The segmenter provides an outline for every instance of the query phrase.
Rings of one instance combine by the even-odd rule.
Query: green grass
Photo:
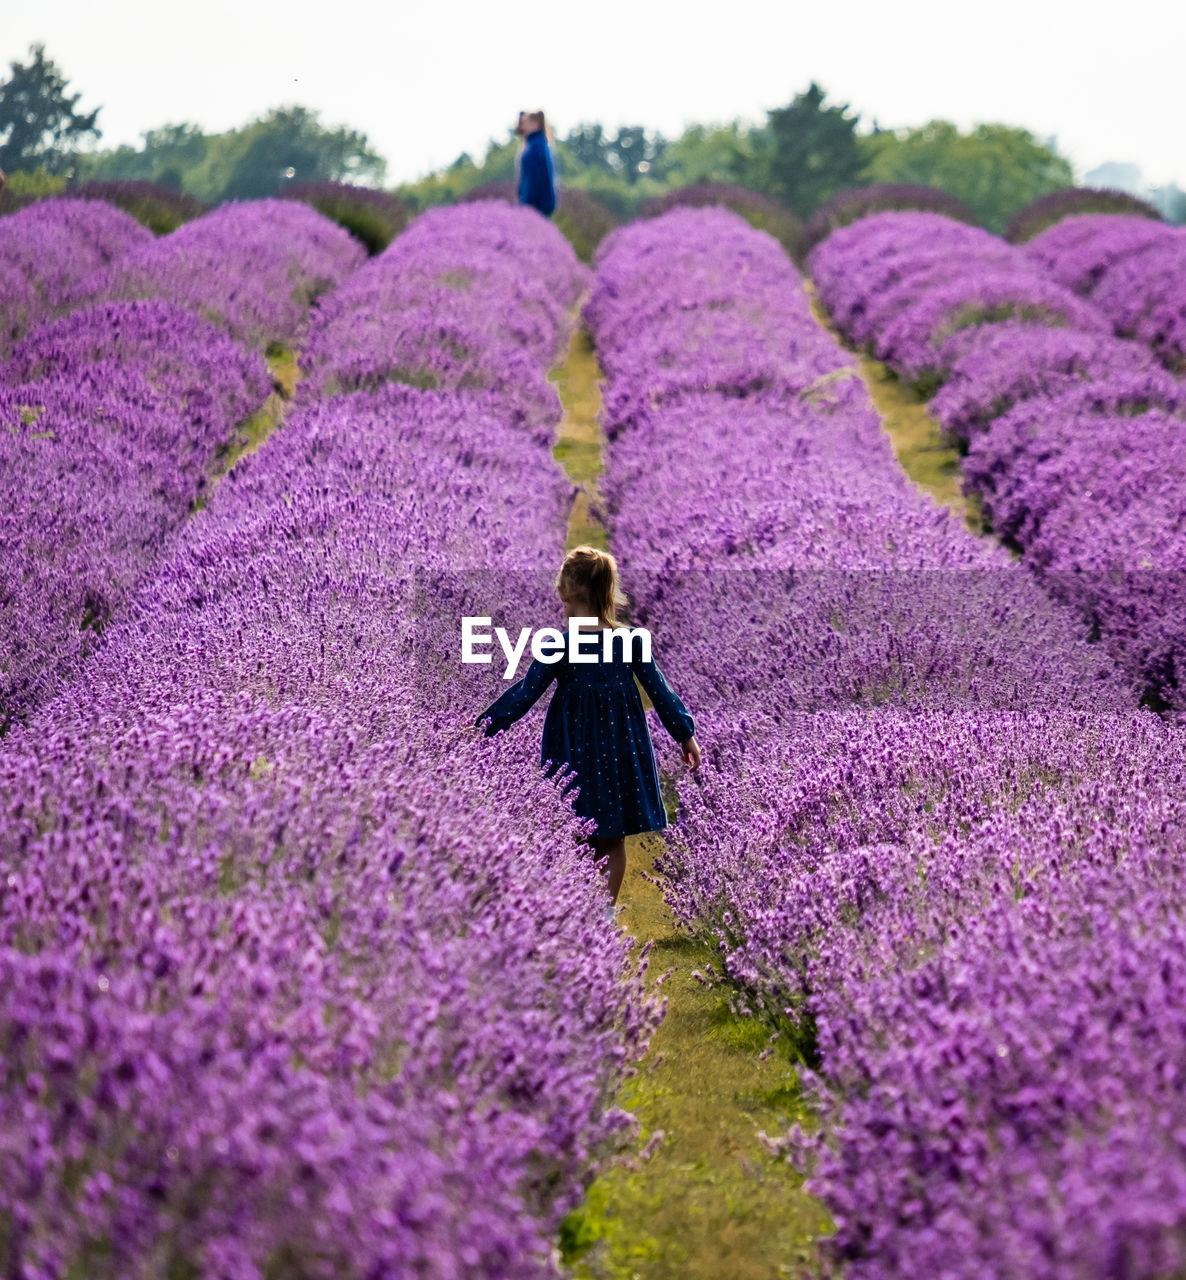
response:
[[[936,501],[961,515],[970,529],[982,532],[978,506],[961,492],[958,449],[944,434],[918,393],[902,382],[882,363],[856,352],[859,372],[891,443],[898,461],[912,482]],[[839,345],[844,345],[810,283],[805,282],[815,320],[832,335]]]
[[[269,369],[275,389],[257,410],[239,423],[233,436],[222,445],[216,454],[206,491],[195,500],[194,509],[199,510],[205,506],[212,489],[242,457],[257,450],[270,435],[281,425],[300,377],[298,352],[274,344],[268,348],[267,357]]]
[[[591,339],[587,332],[579,328],[573,332],[566,361],[551,372],[550,379],[557,388],[564,411],[553,449],[553,456],[571,481],[580,488],[570,512],[565,551],[584,543],[608,550],[608,538],[604,527],[590,506],[600,502],[599,479],[601,472],[601,432],[598,420],[601,404],[599,383],[600,375]]]
[[[300,377],[299,360],[299,352],[278,343],[269,344],[267,359],[270,373],[279,395],[285,400],[291,400]]]
[[[815,1270],[817,1241],[832,1230],[826,1210],[804,1191],[800,1177],[766,1151],[758,1133],[779,1134],[794,1120],[808,1126],[812,1119],[802,1100],[795,1064],[779,1049],[762,1058],[771,1041],[770,1029],[755,1019],[736,1016],[721,988],[707,987],[692,974],[709,970],[716,956],[710,948],[678,931],[653,877],[653,857],[662,844],[658,837],[639,837],[628,841],[628,871],[622,894],[624,927],[640,942],[652,942],[651,970],[657,980],[670,971],[661,988],[667,1002],[666,1014],[636,1075],[624,1087],[616,1103],[636,1116],[640,1126],[639,1149],[661,1131],[659,1146],[649,1157],[610,1169],[594,1181],[583,1205],[566,1218],[560,1237],[562,1257],[583,1280],[742,1280],[801,1275]]]

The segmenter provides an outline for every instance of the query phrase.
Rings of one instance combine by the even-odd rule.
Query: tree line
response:
[[[1074,184],[1070,162],[1026,130],[999,124],[984,124],[966,133],[942,119],[906,130],[859,129],[860,119],[847,104],[830,103],[823,89],[813,82],[787,105],[770,111],[762,124],[693,125],[676,139],[635,126],[609,132],[599,124],[581,125],[554,140],[556,163],[561,180],[600,198],[620,215],[631,214],[641,201],[676,187],[702,183],[732,183],[777,199],[804,219],[843,189],[874,183],[908,183],[939,187],[966,202],[989,228],[1002,231],[1012,213],[1040,196]],[[515,140],[492,142],[480,162],[463,153],[451,166],[406,189],[423,203],[458,196],[478,185],[509,180],[513,171]]]
[[[41,45],[34,45],[25,62],[12,61],[9,76],[0,83],[0,168],[8,173],[16,190],[64,188],[68,183],[90,181],[147,181],[169,187],[209,203],[274,195],[287,180],[332,180],[377,186],[385,176],[386,162],[370,145],[364,133],[344,126],[325,127],[317,114],[301,106],[280,107],[239,128],[213,134],[192,123],[167,124],[143,133],[140,145],[98,149],[100,108],[86,113],[79,109],[81,94],[67,92],[68,83]]]
[[[672,138],[638,124],[610,130],[597,123],[582,123],[552,140],[560,182],[598,197],[621,217],[631,215],[641,202],[679,186],[709,182],[734,184],[773,197],[805,219],[837,192],[856,185],[890,182],[935,186],[964,201],[988,227],[1000,231],[1013,212],[1046,193],[1073,185],[1072,167],[1053,145],[1020,128],[989,123],[964,132],[943,119],[900,130],[882,129],[874,119],[866,129],[848,104],[834,103],[814,81],[784,106],[770,110],[761,124],[694,125]],[[206,202],[271,195],[290,181],[343,181],[378,187],[385,177],[386,163],[359,129],[322,124],[319,114],[301,106],[282,106],[234,130],[210,134],[194,123],[166,124],[143,133],[140,145],[100,149],[99,108],[87,112],[43,47],[35,44],[24,62],[14,61],[0,88],[0,168],[15,176],[15,190],[57,189],[81,181],[147,181],[170,187]],[[480,159],[465,153],[436,173],[393,189],[418,207],[457,198],[479,187],[511,180],[517,143],[509,129],[504,137],[492,140]]]

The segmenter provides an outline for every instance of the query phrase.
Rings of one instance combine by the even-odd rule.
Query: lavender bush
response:
[[[791,209],[768,196],[736,184],[715,182],[702,182],[678,188],[647,200],[642,207],[641,215],[648,218],[657,217],[676,208],[719,207],[729,209],[744,218],[750,225],[775,237],[789,253],[794,255],[803,251],[805,228],[803,222]]]
[[[855,327],[871,305],[879,304],[888,291],[936,268],[946,269],[945,280],[962,271],[984,267],[1007,268],[1017,263],[1019,254],[982,229],[948,219],[936,213],[923,211],[877,213],[833,233],[809,255],[807,263],[819,297],[845,338],[861,344],[871,341],[880,329],[868,323],[858,331]]]
[[[965,442],[978,435],[964,472],[966,490],[977,495],[994,531],[1013,545],[1056,597],[1073,603],[1143,687],[1153,706],[1186,709],[1186,612],[1180,604],[1183,562],[1179,542],[1175,424],[1152,417],[1133,421],[1132,414],[1177,404],[1174,381],[1157,375],[1153,354],[1173,369],[1186,327],[1184,239],[1175,230],[1149,220],[1098,214],[1069,216],[1020,251],[974,235],[965,227],[900,216],[867,219],[831,236],[812,257],[822,296],[850,340],[868,342],[894,370],[925,390],[942,384],[932,408],[943,427]],[[1118,392],[1124,408],[1109,416],[1090,407]],[[1166,451],[1159,472],[1150,440]],[[1008,254],[999,269],[987,267],[997,254]]]
[[[619,219],[605,203],[581,189],[562,185],[557,193],[557,207],[553,216],[554,223],[569,241],[578,257],[585,263],[591,263],[601,242],[619,223]]]
[[[513,205],[517,203],[517,189],[513,180],[503,182],[487,182],[471,188],[456,197],[458,203],[474,203],[488,201],[496,201]]]
[[[205,213],[209,207],[198,200],[176,189],[153,182],[122,180],[118,181],[90,181],[68,188],[68,198],[79,200],[100,200],[125,210],[156,235],[162,235],[174,231],[184,223]]]
[[[1180,530],[1183,499],[1177,462],[1186,416],[1186,395],[1180,385],[1162,372],[1116,373],[1106,381],[1048,398],[1019,403],[972,443],[966,466],[967,484],[980,495],[983,508],[994,529],[1022,550],[1025,559],[1054,594],[1077,605],[1124,663],[1142,680],[1154,704],[1182,709],[1186,684],[1186,552]]]
[[[4,419],[0,602],[0,731],[47,696],[65,669],[91,652],[96,636],[202,493],[208,471],[240,420],[259,407],[271,386],[262,359],[208,323],[207,315],[256,346],[294,339],[315,290],[344,275],[364,256],[348,237],[309,209],[280,202],[225,207],[158,241],[121,211],[101,201],[46,201],[0,225],[10,247],[9,262],[33,283],[41,310],[49,314],[79,306],[92,296],[151,299],[84,306],[18,344],[0,370],[0,412]],[[37,310],[26,306],[9,332],[15,334]]]
[[[798,391],[833,367],[831,355],[821,355],[802,341],[809,312],[806,297],[783,289],[787,257],[775,239],[760,233],[723,242],[717,254],[708,253],[719,221],[698,210],[678,208],[661,217],[618,230],[605,241],[598,260],[597,287],[585,310],[586,320],[599,334],[600,359],[610,379],[604,393],[607,432],[612,436],[645,420],[653,411],[707,391],[736,397],[761,392]],[[688,311],[686,330],[675,334],[652,321],[673,306]],[[625,239],[636,247],[625,278],[618,277],[620,258],[613,249]],[[734,279],[740,274],[750,282],[746,294],[739,296]],[[732,227],[737,218],[724,213],[724,225]]]
[[[567,309],[576,301],[587,276],[563,239],[533,210],[482,202],[426,211],[385,253],[372,260],[316,311],[301,359],[304,397],[380,387],[389,382],[432,388],[495,391],[522,422],[532,425],[547,441],[559,410],[558,396],[544,375],[571,329]],[[503,308],[502,326],[492,324],[491,310]]]
[[[803,312],[799,350],[815,379],[789,369],[779,388],[702,394],[622,422],[612,441],[608,482],[615,547],[628,567],[638,612],[660,631],[669,666],[698,705],[708,766],[703,777],[678,784],[680,811],[663,864],[674,911],[715,945],[739,1006],[767,1017],[820,1107],[820,1132],[772,1135],[771,1145],[804,1163],[837,1222],[827,1257],[846,1276],[1023,1274],[1036,1277],[1161,1276],[1182,1268],[1184,1158],[1172,1133],[1182,1109],[1177,1066],[1186,1044],[1178,990],[1185,746],[1181,730],[1137,709],[1135,689],[1071,612],[1050,601],[1029,572],[928,502],[902,475],[850,361]],[[621,232],[607,248],[590,310],[611,382],[609,404],[645,398],[625,349],[651,328],[693,368],[712,354],[699,340],[705,312],[722,305],[717,274],[756,236],[722,214],[702,214],[699,226],[674,222]],[[763,298],[801,290],[788,264],[732,274],[732,308],[764,330]]]
[[[1091,214],[1111,214],[1138,217],[1153,221],[1161,221],[1161,215],[1154,206],[1122,190],[1075,187],[1053,192],[1037,199],[1014,214],[1006,229],[1005,238],[1015,244],[1027,242],[1069,217]]]
[[[562,185],[557,192],[557,206],[552,219],[555,225],[567,238],[580,259],[587,263],[591,262],[601,241],[617,226],[619,221],[614,212],[599,199],[580,189]],[[517,191],[513,182],[484,184],[474,188],[457,197],[459,202],[466,203],[493,200],[517,205]]]
[[[413,216],[413,210],[406,202],[386,192],[342,182],[323,181],[291,184],[284,188],[280,197],[306,203],[342,226],[364,245],[370,254],[381,253],[406,226]]]
[[[924,185],[904,183],[878,183],[846,189],[840,192],[817,210],[810,218],[800,243],[800,254],[805,255],[835,230],[875,213],[890,211],[923,210],[940,214],[947,218],[978,226],[979,220],[974,211],[958,198],[941,189]]]
[[[394,385],[306,404],[221,482],[110,628],[84,672],[0,746],[0,1035],[5,1046],[0,1123],[0,1252],[16,1274],[453,1277],[554,1276],[550,1236],[625,1124],[609,1103],[628,1061],[642,1049],[654,1015],[627,963],[627,941],[602,921],[603,894],[560,785],[541,776],[531,733],[491,743],[467,727],[490,693],[489,670],[457,664],[460,613],[535,621],[554,604],[548,584],[562,545],[567,491],[543,446],[516,423],[528,413],[515,388],[430,391]],[[486,337],[498,349],[519,299],[507,275],[503,297],[489,287]],[[526,302],[518,334],[538,365],[554,358]],[[509,253],[532,262],[531,225],[518,218],[499,225]],[[471,224],[435,221],[462,270]],[[343,325],[337,353],[322,326],[317,348],[327,368],[346,360],[352,333]],[[543,247],[577,279],[577,266],[553,230]],[[398,276],[411,258],[397,252],[371,263],[371,283],[384,262]]]
[[[97,302],[162,297],[223,328],[245,345],[265,348],[272,344],[293,345],[311,303],[354,271],[365,257],[365,250],[347,232],[306,205],[294,201],[264,200],[227,204],[126,255],[117,262],[80,280],[66,299],[74,307]]]
[[[930,390],[941,383],[949,369],[943,358],[943,342],[963,328],[1008,319],[1097,331],[1107,330],[1105,319],[1066,289],[1041,277],[1027,262],[1023,254],[987,232],[931,213],[889,213],[873,215],[834,233],[811,254],[809,262],[822,301],[843,334],[855,343],[867,346],[903,378]]]
[[[1170,370],[1179,374],[1186,373],[1186,234],[1179,229],[1177,238],[1143,253],[1131,255],[1106,272],[1091,294],[1091,302],[1110,319],[1117,333],[1147,343]]]
[[[930,411],[947,431],[966,442],[1018,402],[1047,398],[1124,373],[1155,373],[1157,363],[1146,347],[1098,333],[1022,322],[1002,322],[960,331],[941,351],[941,360],[951,369],[944,384],[930,403]]]
[[[985,270],[946,282],[937,282],[902,313],[886,324],[876,341],[875,354],[911,382],[939,381],[948,373],[941,357],[942,341],[964,328],[992,321],[1015,320],[1073,328],[1086,333],[1108,333],[1109,325],[1098,313],[1055,284],[1035,279],[1028,271]]]
[[[901,725],[842,724],[806,756],[793,740],[769,762],[750,762],[740,795],[721,796],[687,834],[689,842],[723,830],[730,913],[717,916],[733,969],[770,1011],[791,1010],[818,1073],[803,1072],[822,1108],[819,1135],[791,1132],[777,1144],[808,1165],[838,1224],[830,1255],[846,1275],[891,1276],[917,1265],[929,1274],[1082,1277],[1118,1271],[1153,1278],[1180,1269],[1182,1156],[1163,1124],[1175,1125],[1182,1099],[1174,1078],[1184,1039],[1174,988],[1181,922],[1179,912],[1182,755],[1181,733],[1148,718],[1085,713],[974,725],[945,714],[903,733]],[[790,793],[771,797],[771,773],[783,764]],[[734,835],[745,804],[762,816]],[[827,823],[852,813],[863,823]]]
[[[1063,220],[1025,245],[1026,256],[1035,265],[1065,286],[1088,296],[1108,269],[1132,254],[1172,242],[1175,237],[1175,230],[1155,220],[1097,213],[1074,215]]]
[[[1084,214],[1068,218],[1032,240],[1026,249],[1031,262],[1086,297],[1105,314],[1119,335],[1138,339],[1150,346],[1170,369],[1179,372],[1186,368],[1186,231],[1133,215]]]
[[[33,332],[0,367],[0,494],[0,639],[0,729],[45,697],[64,670],[89,652],[99,631],[204,490],[212,461],[239,421],[261,405],[271,386],[264,361],[206,323],[162,301],[112,304],[78,312]]]
[[[104,203],[63,199],[41,201],[0,221],[0,357],[30,328],[66,309],[71,287],[83,276],[151,241],[151,234],[129,215]]]

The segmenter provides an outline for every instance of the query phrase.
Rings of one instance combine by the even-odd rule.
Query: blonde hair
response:
[[[627,603],[627,598],[620,588],[616,561],[611,554],[588,545],[581,545],[571,550],[564,559],[556,580],[556,588],[564,594],[583,596],[596,611],[600,622],[613,628],[619,625],[617,610]]]
[[[545,113],[541,110],[521,112],[521,136],[526,137],[528,133],[538,130],[542,130],[549,141],[553,139],[553,132],[545,117]]]

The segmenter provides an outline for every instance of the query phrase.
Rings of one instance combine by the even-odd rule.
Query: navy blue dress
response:
[[[580,816],[596,820],[598,838],[613,838],[662,829],[668,824],[660,793],[659,778],[644,710],[634,678],[636,674],[667,732],[681,745],[694,735],[694,721],[653,660],[643,662],[634,644],[631,661],[627,662],[623,636],[614,635],[610,660],[604,658],[602,632],[584,631],[581,655],[596,661],[572,662],[566,649],[559,661],[550,665],[534,659],[524,678],[510,688],[477,718],[489,735],[509,727],[533,706],[554,679],[557,686],[545,718],[541,754],[543,767],[569,766],[576,772],[574,809]]]

